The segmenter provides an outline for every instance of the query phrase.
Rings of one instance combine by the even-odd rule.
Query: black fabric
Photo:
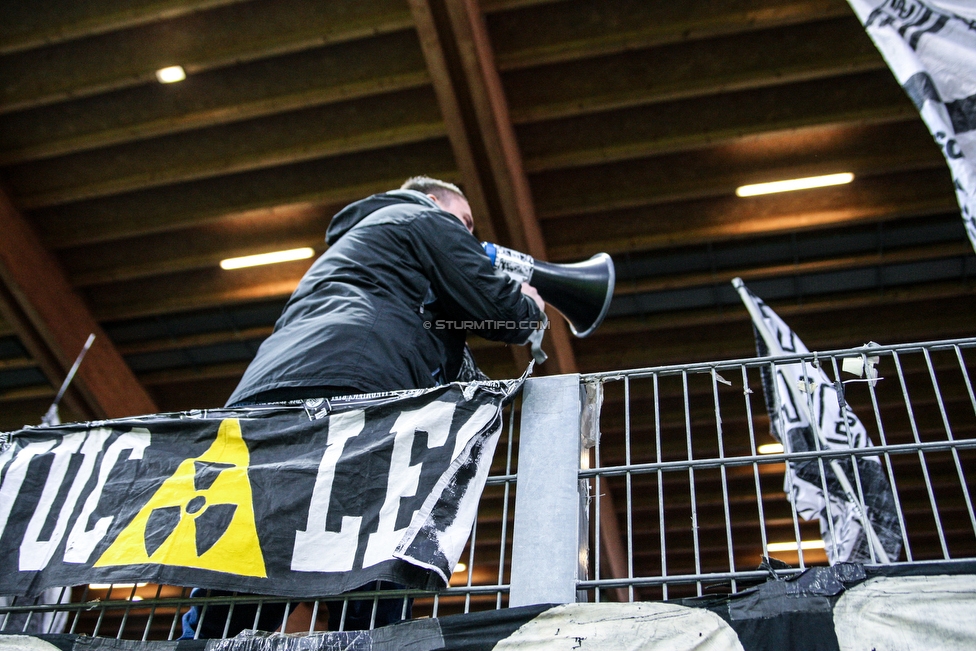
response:
[[[353,387],[364,393],[402,389],[427,388],[455,380],[462,365],[466,330],[507,343],[524,343],[532,332],[529,322],[541,320],[541,312],[531,299],[522,295],[517,282],[495,273],[478,241],[455,216],[442,210],[425,195],[412,191],[396,191],[367,198],[342,209],[333,219],[326,237],[331,246],[310,268],[289,300],[271,336],[264,342],[227,404],[237,404],[263,392],[290,387],[327,386]],[[468,328],[453,325],[468,320]]]

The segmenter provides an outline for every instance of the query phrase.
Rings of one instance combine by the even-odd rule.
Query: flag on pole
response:
[[[898,559],[901,548],[901,532],[892,493],[878,456],[856,456],[856,470],[850,457],[789,461],[784,480],[784,489],[801,517],[807,520],[819,519],[821,532],[830,563],[847,562],[887,563]],[[863,425],[843,399],[843,384],[833,382],[822,369],[809,360],[762,367],[762,381],[772,434],[789,453],[871,447],[872,443]],[[810,352],[792,329],[736,277],[733,283],[752,318],[758,355],[762,357],[800,354]]]
[[[963,220],[971,242],[976,249],[976,3],[967,0],[848,0],[869,35],[885,59],[897,80],[915,104],[950,167]]]

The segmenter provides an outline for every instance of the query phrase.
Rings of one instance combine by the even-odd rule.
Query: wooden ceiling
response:
[[[350,0],[41,0],[0,5],[0,432],[38,423],[89,332],[99,335],[61,409],[65,420],[221,406],[309,264],[309,260],[228,272],[217,266],[222,258],[302,246],[324,251],[323,235],[332,215],[347,203],[424,173],[460,183],[473,201],[478,236],[560,263],[607,251],[617,263],[617,290],[607,322],[588,339],[574,340],[560,321],[546,339],[551,358],[540,372],[596,371],[749,356],[755,351],[749,319],[728,281],[739,275],[789,322],[812,350],[976,335],[976,257],[965,236],[946,163],[916,112],[844,0]],[[850,185],[754,198],[735,197],[737,185],[834,172],[854,172]],[[524,350],[475,341],[476,359],[492,377],[514,377],[528,358]],[[155,70],[177,64],[186,69],[185,82],[158,84]]]
[[[714,0],[692,3],[638,0],[345,0],[140,0],[129,2],[49,0],[0,6],[0,179],[4,222],[0,341],[0,431],[38,422],[89,332],[100,334],[63,408],[66,419],[220,406],[230,392],[309,261],[229,272],[216,266],[225,257],[303,246],[324,250],[323,234],[332,215],[347,202],[396,186],[418,172],[457,181],[471,194],[481,236],[553,261],[575,261],[606,250],[616,261],[619,282],[610,318],[592,338],[575,341],[560,327],[547,344],[554,359],[541,372],[591,371],[749,355],[752,333],[728,281],[737,274],[789,318],[813,348],[857,345],[872,339],[889,343],[972,334],[974,256],[963,232],[946,164],[913,108],[844,0]],[[848,186],[745,199],[732,194],[739,184],[842,171],[857,174]],[[479,363],[496,378],[517,374],[525,353],[477,341]],[[155,70],[176,63],[186,68],[187,80],[166,86],[156,81]]]

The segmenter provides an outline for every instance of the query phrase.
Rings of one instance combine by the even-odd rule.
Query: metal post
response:
[[[581,449],[580,420],[580,377],[577,373],[528,379],[525,384],[522,402],[509,606],[518,606],[545,603],[571,603],[577,601],[576,583],[580,576],[580,538],[581,507],[579,473]]]

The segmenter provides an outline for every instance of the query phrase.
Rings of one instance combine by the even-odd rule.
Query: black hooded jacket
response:
[[[522,294],[516,282],[496,274],[477,240],[455,216],[442,210],[424,194],[415,191],[401,190],[372,196],[347,206],[334,217],[325,236],[330,247],[309,269],[288,302],[270,337],[264,341],[227,404],[242,402],[269,390],[302,387],[352,387],[364,392],[431,387],[455,379],[462,361],[465,333],[458,322],[468,321],[467,329],[493,340],[523,344],[543,316],[534,302]]]

